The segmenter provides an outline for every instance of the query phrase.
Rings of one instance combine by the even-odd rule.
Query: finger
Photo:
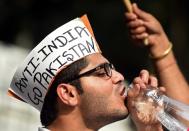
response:
[[[164,87],[159,87],[160,91],[164,93],[166,92],[166,88]]]
[[[136,38],[136,36],[131,34],[131,39],[132,37],[131,41],[132,40],[134,44],[140,47],[146,47],[146,45],[144,43],[144,39],[140,39]],[[148,38],[147,36],[146,38]]]
[[[136,13],[137,16],[142,19],[146,21],[148,21],[151,17],[151,15],[144,11],[138,8],[138,7],[136,3],[134,3],[133,6],[133,12]]]
[[[141,33],[143,34],[132,35],[131,37],[134,39],[142,40],[148,37],[148,34],[146,33]]]
[[[148,84],[149,78],[149,72],[146,70],[141,70],[140,75],[141,78],[145,84]]]
[[[126,11],[125,15],[128,21],[134,20],[138,19],[137,18],[136,14],[127,12]]]
[[[131,34],[131,40],[133,41],[133,45],[134,44],[137,46],[142,47],[146,47],[143,42],[143,39],[138,39],[135,37],[136,36]]]
[[[128,97],[135,97],[139,95],[140,89],[140,85],[138,84],[133,84],[133,88],[131,88],[128,92]]]
[[[154,23],[151,22],[151,23],[147,21],[143,21],[143,26],[145,26],[148,30],[152,31],[150,30],[154,31],[154,27],[155,29],[154,24]],[[156,24],[156,26],[157,26],[157,25]]]
[[[131,34],[140,34],[145,32],[146,30],[147,29],[143,26],[141,26],[134,29],[131,29]]]
[[[143,25],[144,22],[142,20],[138,19],[131,21],[126,25],[130,28],[136,28]]]
[[[146,86],[144,82],[141,78],[142,77],[136,77],[133,81],[134,86],[136,84],[137,84],[142,88],[146,88]]]
[[[149,83],[148,84],[153,87],[157,87],[158,85],[158,81],[156,77],[152,76],[150,76],[149,79]]]

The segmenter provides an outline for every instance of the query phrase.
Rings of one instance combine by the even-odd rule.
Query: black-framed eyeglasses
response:
[[[102,73],[106,73],[104,74],[110,78],[111,78],[112,74],[112,70],[115,70],[115,68],[112,63],[104,63],[90,70],[78,75],[75,77],[68,80],[68,82],[70,82],[77,79],[81,78],[81,77],[90,75],[95,72],[101,70],[102,68],[104,72]]]

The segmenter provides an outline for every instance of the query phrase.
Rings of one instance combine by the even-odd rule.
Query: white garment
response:
[[[43,127],[39,127],[38,130],[39,131],[51,131]]]

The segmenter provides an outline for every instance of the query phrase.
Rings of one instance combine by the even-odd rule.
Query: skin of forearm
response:
[[[166,93],[168,96],[183,102],[187,104],[189,104],[189,86],[180,69],[179,68],[175,58],[172,51],[164,58],[159,60],[155,60],[154,63],[156,71],[157,74],[159,79],[160,85],[165,87],[166,89]]]

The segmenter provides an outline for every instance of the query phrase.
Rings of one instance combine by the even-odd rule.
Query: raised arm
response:
[[[128,21],[128,23],[127,24],[130,30],[131,37],[134,41],[134,43],[136,43],[149,49],[150,55],[154,65],[160,84],[166,88],[166,91],[167,95],[173,98],[183,102],[189,104],[189,86],[180,69],[177,63],[172,50],[172,43],[170,42],[161,25],[155,17],[148,13],[138,8],[136,4],[132,5],[133,12],[126,13],[126,17]],[[144,39],[148,39],[148,45],[144,45]]]

